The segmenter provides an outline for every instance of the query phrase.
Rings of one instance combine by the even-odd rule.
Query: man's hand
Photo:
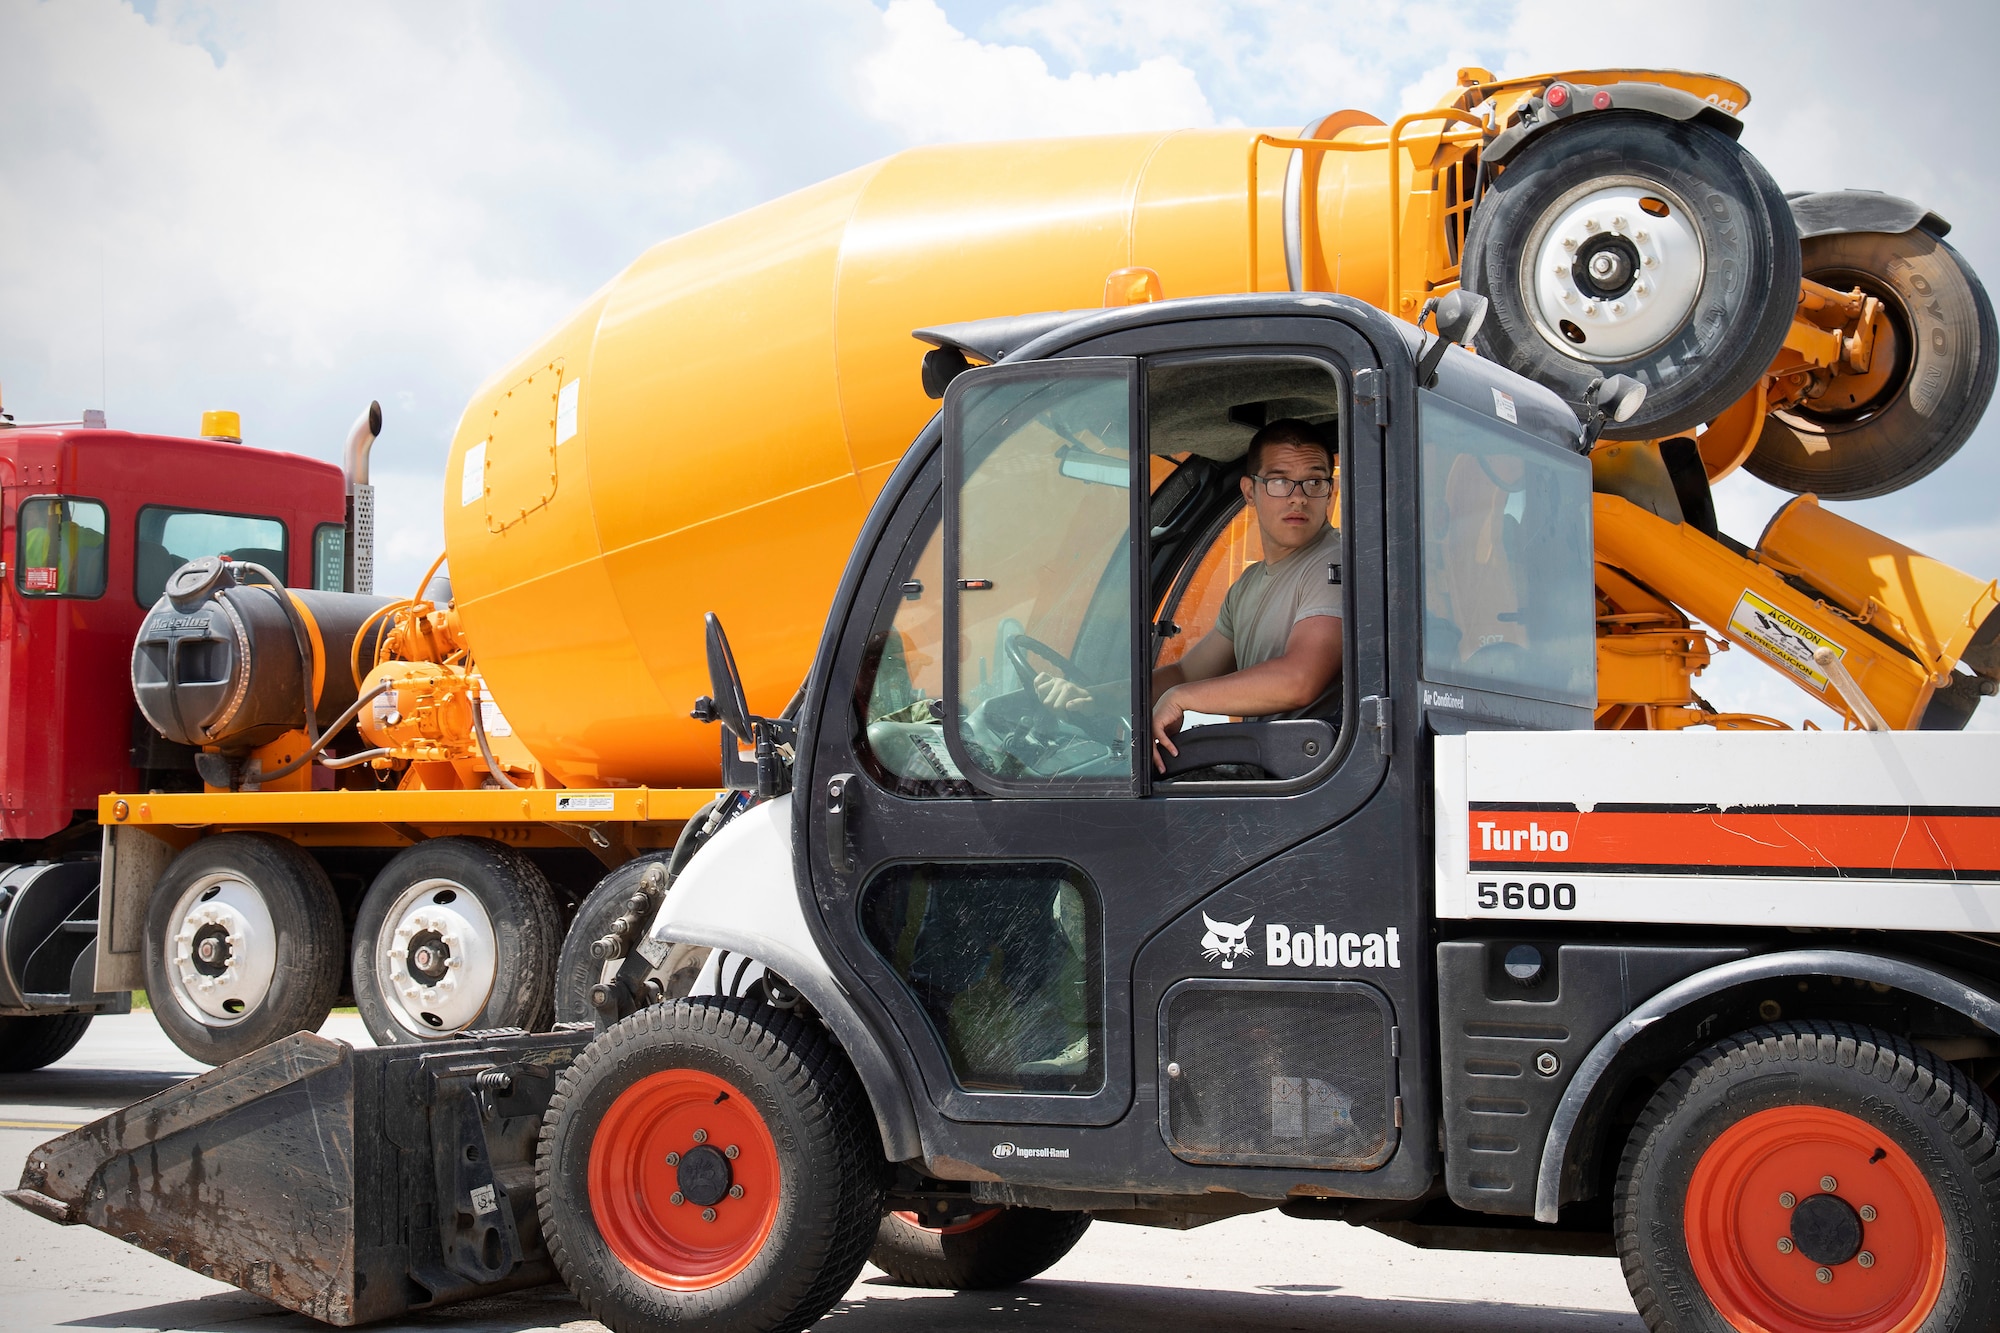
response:
[[[1084,712],[1096,703],[1090,693],[1080,685],[1047,672],[1038,672],[1034,680],[1033,689],[1039,700],[1053,712]]]
[[[1178,699],[1178,687],[1165,690],[1156,702],[1151,715],[1153,741],[1152,758],[1156,771],[1164,774],[1165,766],[1162,749],[1169,755],[1178,756],[1178,749],[1174,742],[1183,724],[1186,711]]]

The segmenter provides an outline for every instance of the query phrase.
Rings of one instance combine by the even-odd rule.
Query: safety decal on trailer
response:
[[[1733,636],[1739,637],[1755,650],[1824,694],[1829,680],[1814,662],[1814,653],[1821,647],[1829,648],[1837,658],[1845,658],[1845,649],[1746,588],[1731,615],[1727,631]]]
[[[1711,805],[1599,805],[1588,811],[1514,807],[1474,801],[1468,813],[1468,869],[1474,874],[1688,874],[1708,876],[2000,881],[2000,810],[1989,808],[1920,807],[1764,807],[1721,809]]]
[[[615,808],[614,797],[609,793],[564,794],[557,798],[557,812],[609,812]]]

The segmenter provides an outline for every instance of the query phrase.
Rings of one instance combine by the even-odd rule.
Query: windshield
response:
[[[1589,462],[1428,391],[1420,395],[1422,510],[1425,578],[1424,674],[1428,680],[1567,704],[1590,705],[1595,701],[1595,620]]]

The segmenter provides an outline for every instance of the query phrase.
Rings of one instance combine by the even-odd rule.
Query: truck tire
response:
[[[447,1039],[468,1031],[510,1027],[539,1032],[550,1027],[556,961],[561,939],[560,919],[552,890],[540,869],[517,850],[481,837],[445,837],[421,842],[400,852],[381,870],[364,897],[352,932],[351,979],[357,1009],[378,1046]]]
[[[1614,1205],[1617,1248],[1638,1312],[1655,1333],[1723,1333],[1740,1327],[1804,1333],[1826,1330],[1904,1330],[1915,1333],[2000,1326],[2000,1158],[2000,1110],[1960,1072],[1898,1036],[1846,1023],[1811,1021],[1760,1027],[1717,1043],[1687,1063],[1658,1090],[1631,1135],[1620,1166]]]
[[[1582,117],[1545,133],[1505,166],[1472,213],[1461,274],[1463,285],[1493,303],[1476,341],[1482,353],[1580,405],[1592,379],[1624,373],[1645,382],[1649,395],[1635,416],[1604,429],[1606,438],[1650,439],[1690,430],[1713,419],[1754,387],[1783,346],[1796,306],[1801,261],[1796,226],[1782,193],[1761,165],[1726,135],[1696,122],[1672,122],[1636,112],[1607,111]]]
[[[59,1060],[77,1045],[90,1025],[92,1014],[59,1014],[55,1015],[28,1015],[0,1017],[0,1073],[22,1073],[42,1068]]]
[[[205,1063],[220,1064],[299,1031],[315,1031],[325,1022],[340,989],[345,931],[338,902],[327,873],[308,853],[289,841],[264,833],[226,833],[203,838],[177,855],[154,890],[147,915],[144,965],[149,1002],[162,1029],[181,1051]]]
[[[2000,361],[2000,337],[1992,305],[1981,282],[1952,246],[1920,227],[1900,234],[1854,233],[1818,236],[1803,242],[1804,276],[1846,292],[1858,287],[1884,304],[1876,351],[1867,374],[1833,377],[1818,398],[1767,417],[1745,467],[1753,476],[1782,489],[1837,500],[1863,499],[1892,492],[1923,478],[1953,456],[1979,422],[1993,394]]]
[[[852,1067],[822,1027],[803,1017],[740,999],[649,1006],[598,1037],[562,1075],[544,1120],[537,1163],[537,1195],[543,1236],[562,1277],[589,1314],[621,1333],[677,1327],[725,1328],[790,1333],[812,1324],[846,1292],[867,1259],[881,1211],[886,1167],[866,1098]]]
[[[647,868],[669,862],[672,853],[661,852],[645,855],[614,869],[600,880],[580,905],[563,940],[556,969],[554,1001],[556,1023],[590,1023],[597,1015],[590,997],[591,989],[605,978],[608,963],[591,955],[592,944],[613,931],[615,921],[628,916],[631,897],[640,891]],[[643,922],[633,933],[643,930]]]
[[[972,1208],[929,1226],[913,1212],[893,1211],[881,1218],[870,1260],[898,1283],[910,1286],[954,1290],[979,1290],[1008,1286],[1033,1278],[1058,1262],[1077,1244],[1091,1223],[1090,1214],[1015,1207]]]

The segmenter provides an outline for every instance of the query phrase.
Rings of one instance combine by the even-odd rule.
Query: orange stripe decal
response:
[[[1953,813],[1904,812],[1608,811],[1473,809],[1468,815],[1470,865],[1475,868],[1588,867],[1607,871],[1681,869],[1699,873],[1733,869],[1754,873],[2000,878],[2000,818]]]

